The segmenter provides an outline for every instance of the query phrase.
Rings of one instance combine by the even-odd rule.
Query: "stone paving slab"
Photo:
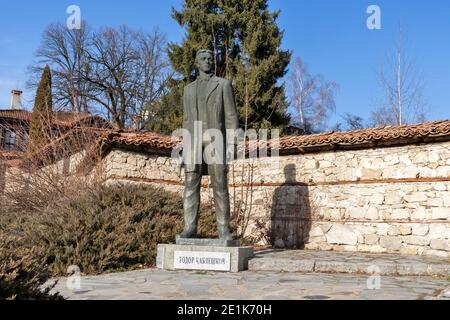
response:
[[[68,289],[65,278],[60,279],[52,292],[59,292],[66,298],[76,300],[213,300],[308,300],[383,300],[387,299],[408,300],[425,299],[429,300],[444,299],[450,300],[450,283],[447,279],[428,277],[403,277],[381,276],[376,287],[372,286],[373,282],[370,276],[346,274],[330,274],[310,273],[306,274],[281,272],[254,272],[248,271],[236,274],[225,273],[180,271],[166,271],[154,269],[87,277],[81,277],[81,287],[78,291]]]
[[[249,270],[254,271],[299,272],[340,273],[363,274],[372,274],[377,273],[382,275],[405,276],[436,276],[446,278],[450,276],[450,259],[422,256],[404,256],[392,254],[372,254],[328,251],[278,250],[269,249],[255,252],[255,258],[249,261]]]

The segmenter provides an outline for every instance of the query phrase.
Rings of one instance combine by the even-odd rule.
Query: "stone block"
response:
[[[391,215],[391,217],[392,219],[401,220],[409,219],[410,217],[410,211],[406,209],[394,209]]]
[[[434,220],[445,220],[450,219],[450,208],[433,208],[431,212],[432,218]]]
[[[365,218],[371,220],[378,220],[379,218],[379,213],[378,209],[374,207],[370,207],[366,212],[365,214]]]
[[[427,163],[428,161],[428,154],[425,152],[418,152],[413,159],[413,163]]]
[[[319,168],[329,168],[333,166],[331,162],[329,161],[320,161],[319,164]]]
[[[382,176],[382,170],[380,169],[373,169],[363,168],[361,171],[361,178],[364,179],[369,180],[376,179],[380,179]]]
[[[394,165],[399,164],[400,161],[398,156],[396,155],[388,155],[384,157],[384,162],[385,160],[386,164],[391,166]]]
[[[412,210],[412,216],[411,214],[412,219],[417,220],[423,220],[427,218],[427,210],[423,207],[419,207],[418,209]]]
[[[443,193],[442,196],[443,198],[445,208],[446,207],[450,207],[450,192],[445,192],[447,193]]]
[[[306,160],[304,165],[304,169],[317,169],[318,165],[318,162],[315,160]]]
[[[339,220],[343,218],[340,209],[328,209],[326,212],[326,216],[329,216],[330,219],[335,220]]]
[[[240,272],[248,269],[248,260],[254,257],[253,247],[228,247],[206,246],[185,245],[163,244],[159,244],[157,248],[157,268],[165,270],[200,270],[211,271]]]
[[[363,252],[368,253],[366,252],[375,253],[386,253],[387,251],[387,249],[382,247],[379,245],[358,245],[357,250],[359,252]]]
[[[423,202],[428,200],[428,197],[427,197],[425,192],[415,192],[410,194],[409,194],[404,197],[405,201],[406,201],[409,203]]]
[[[399,231],[401,235],[411,235],[412,233],[412,228],[409,226],[405,225],[401,225],[399,228]]]
[[[324,235],[324,233],[322,229],[323,228],[317,227],[315,227],[311,229],[310,233],[310,237],[319,237]]]
[[[436,169],[436,176],[439,177],[448,177],[450,174],[450,166],[443,166]]]
[[[366,213],[364,208],[360,207],[352,207],[348,209],[347,214],[348,212],[348,217],[353,220],[354,219],[358,220],[364,218]]]
[[[385,204],[389,205],[398,204],[402,202],[403,197],[397,194],[390,193],[385,196]]]
[[[391,236],[396,236],[400,234],[400,231],[398,227],[396,226],[390,226],[388,230],[388,235]]]
[[[416,177],[420,172],[417,168],[409,166],[408,167],[400,169],[397,173],[396,177],[399,178],[416,178]]]
[[[429,229],[429,236],[432,238],[439,238],[441,239],[450,238],[450,228],[449,228],[444,224],[430,224]]]
[[[400,250],[400,254],[403,255],[418,255],[419,253],[418,246],[407,245],[407,246],[402,247]]]
[[[418,185],[417,188],[418,191],[421,192],[429,191],[433,189],[432,186],[433,185],[427,184],[421,184],[423,185]]]
[[[402,237],[403,241],[407,244],[423,246],[428,246],[430,243],[430,239],[429,237],[417,236],[406,236]]]
[[[320,227],[324,233],[326,233],[330,230],[333,225],[332,223],[326,222],[322,222],[321,224],[320,222]]]
[[[424,224],[415,224],[417,225],[413,225],[412,230],[412,235],[419,236],[424,236],[428,233],[429,229],[429,226]]]
[[[434,190],[439,191],[445,191],[447,190],[447,186],[443,183],[436,183],[434,186]]]
[[[391,251],[399,251],[402,247],[402,241],[397,237],[386,236],[382,236],[380,239],[380,246],[385,248]]]
[[[333,226],[332,226],[330,230],[327,234],[326,236],[327,240],[327,242],[331,244],[352,245],[356,245],[358,242],[358,238],[356,233],[349,227],[344,225],[337,224]]]
[[[374,234],[376,234],[376,227],[369,225],[361,225],[360,224],[352,226],[353,230],[355,230],[355,232],[357,232],[363,235]]]
[[[377,227],[377,234],[382,236],[386,236],[388,235],[388,231],[390,227],[390,225],[386,224],[379,224]]]
[[[434,151],[433,151],[429,153],[428,154],[428,159],[430,163],[437,162],[440,160],[440,157],[438,152]]]
[[[376,194],[372,196],[369,201],[371,204],[380,205],[382,205],[384,202],[385,196],[381,194]]]
[[[443,200],[440,198],[429,198],[427,202],[427,206],[432,207],[442,207],[443,205]]]
[[[379,237],[377,235],[373,234],[369,234],[364,236],[364,243],[367,245],[374,245],[379,241]]]
[[[449,244],[449,240],[433,239],[432,238],[430,245],[431,248],[435,250],[449,250],[450,248]]]
[[[431,250],[425,250],[423,254],[427,256],[433,256],[445,258],[450,258],[450,252],[438,250],[429,249]]]

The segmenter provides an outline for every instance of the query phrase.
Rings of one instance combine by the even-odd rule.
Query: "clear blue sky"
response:
[[[431,0],[427,1],[411,0],[270,0],[270,9],[281,9],[279,25],[285,32],[282,48],[292,50],[295,56],[301,56],[313,73],[320,73],[339,84],[340,90],[337,96],[337,114],[332,121],[337,119],[339,114],[350,112],[367,118],[382,93],[377,78],[377,73],[387,54],[394,50],[398,26],[401,25],[408,40],[408,53],[415,58],[417,68],[423,75],[426,85],[425,96],[431,110],[430,119],[450,119],[450,0]],[[15,88],[24,89],[27,78],[26,67],[33,61],[33,52],[38,48],[42,32],[48,24],[67,20],[66,7],[75,3],[81,7],[82,18],[95,27],[126,24],[138,29],[149,30],[156,26],[166,33],[169,40],[179,42],[185,32],[170,18],[171,6],[180,7],[181,0],[150,1],[146,0],[120,1],[94,0],[47,0],[31,1],[18,0],[14,1],[2,1],[0,5],[0,107],[9,107],[9,91]],[[371,3],[382,7],[382,30],[369,31],[366,26],[367,15],[366,10]],[[34,92],[26,92],[26,106],[30,107]]]

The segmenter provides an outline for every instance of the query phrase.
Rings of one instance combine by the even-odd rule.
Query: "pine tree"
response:
[[[49,142],[51,137],[52,111],[51,71],[48,65],[44,69],[42,75],[36,94],[30,125],[30,149],[32,152],[37,150],[41,147]]]
[[[201,49],[210,49],[216,53],[216,75],[232,80],[235,88],[236,99],[242,128],[247,122],[249,128],[262,128],[277,127],[281,128],[289,123],[289,117],[286,112],[287,104],[283,85],[278,85],[278,80],[284,76],[291,57],[291,52],[280,50],[283,33],[277,26],[277,19],[280,12],[269,12],[267,0],[185,0],[181,11],[173,10],[172,16],[182,28],[186,28],[187,34],[180,45],[172,43],[169,46],[169,57],[175,71],[182,77],[180,81],[182,85],[174,85],[169,95],[176,96],[181,96],[179,92],[175,92],[197,77],[194,59],[197,51]],[[181,109],[182,101],[177,102]],[[175,99],[165,99],[171,102]]]
[[[164,95],[160,101],[156,106],[156,110],[154,110],[152,119],[146,123],[146,129],[151,131],[169,135],[174,131],[182,127],[183,125],[183,111],[182,100],[183,86],[181,81],[171,80],[168,85],[170,86],[171,90],[169,94]]]

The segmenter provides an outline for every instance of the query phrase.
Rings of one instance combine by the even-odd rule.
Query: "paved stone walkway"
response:
[[[377,273],[382,275],[423,276],[438,276],[444,278],[450,277],[450,260],[443,258],[423,256],[404,256],[393,254],[374,254],[343,252],[321,251],[295,250],[277,250],[269,249],[256,252],[255,258],[249,261],[249,270],[254,271],[299,272],[307,273],[312,272],[339,273],[370,274]]]
[[[177,271],[171,272],[152,269],[146,270],[89,277],[81,277],[81,289],[73,291],[67,288],[67,279],[60,279],[53,291],[59,291],[65,298],[79,300],[141,300],[166,299],[177,300],[181,299],[192,300],[228,299],[247,300],[286,300],[355,299],[362,300],[395,299],[409,300],[418,299],[450,299],[450,283],[449,279],[426,277],[400,277],[382,276],[378,279],[367,276],[346,274],[310,274],[275,272],[255,272],[249,271],[236,274]],[[369,288],[376,288],[379,282],[379,290],[369,290],[367,284],[369,279]]]

